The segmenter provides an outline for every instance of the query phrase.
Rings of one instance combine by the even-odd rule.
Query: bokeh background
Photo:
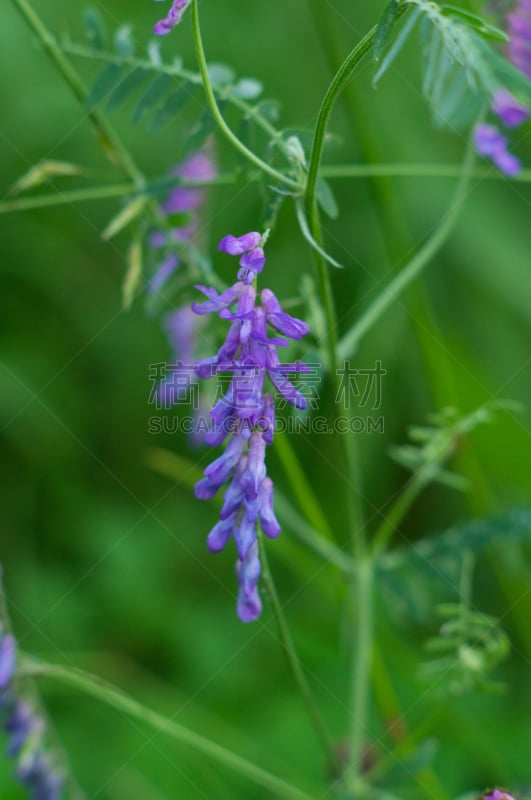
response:
[[[233,553],[209,556],[203,542],[216,517],[215,504],[197,503],[188,487],[148,468],[148,449],[161,446],[203,465],[210,454],[192,450],[180,435],[149,435],[149,365],[170,357],[158,317],[147,314],[141,298],[128,313],[121,310],[121,288],[129,239],[127,231],[108,244],[100,234],[120,204],[111,200],[0,215],[2,300],[1,349],[2,506],[0,552],[14,625],[23,649],[44,658],[96,671],[156,708],[320,796],[324,789],[322,759],[279,648],[268,604],[261,622],[246,628],[234,614]],[[457,405],[464,413],[496,397],[523,402],[523,412],[500,412],[493,424],[479,428],[463,444],[463,469],[473,468],[474,482],[468,495],[435,486],[426,491],[400,529],[409,540],[431,535],[467,517],[530,505],[531,467],[529,396],[529,185],[475,176],[459,226],[416,289],[393,307],[356,354],[361,367],[381,359],[387,372],[383,388],[384,435],[361,435],[365,505],[371,519],[408,476],[388,457],[389,446],[406,441],[407,428],[443,406]],[[409,731],[424,729],[425,753],[393,779],[402,796],[449,798],[494,784],[525,789],[531,781],[529,758],[531,571],[528,547],[506,541],[481,557],[476,567],[474,604],[501,619],[514,647],[495,677],[506,685],[502,693],[473,692],[447,701],[420,681],[415,667],[425,656],[423,643],[438,630],[432,599],[456,601],[447,585],[418,593],[411,613],[396,614],[379,595],[381,655],[393,688],[372,712],[368,745],[376,758],[393,742],[387,731],[393,715],[405,713]],[[307,136],[332,71],[320,34],[343,55],[374,22],[384,3],[233,0],[201,3],[207,56],[264,82],[267,95],[281,100],[281,125]],[[270,797],[239,778],[91,700],[51,683],[42,683],[43,694],[79,780],[91,798],[139,800]],[[329,249],[347,265],[332,275],[344,332],[439,220],[450,201],[456,178],[405,178],[375,184],[364,178],[333,181],[341,216],[326,223]],[[105,182],[119,179],[103,156],[82,110],[9,1],[0,6],[3,64],[0,169],[3,197],[22,174],[45,157],[74,162]],[[371,89],[369,67],[360,70],[346,102],[339,105],[331,124],[338,141],[327,153],[327,162],[460,163],[466,135],[434,129],[420,92],[418,55],[411,43],[377,91]],[[282,538],[269,551],[282,598],[313,687],[339,745],[346,735],[350,620],[343,610],[345,582],[296,542],[286,524]],[[292,440],[316,496],[340,541],[347,540],[338,440],[318,436]],[[287,203],[269,247],[268,282],[280,297],[293,297],[313,260]],[[131,123],[128,109],[111,116],[147,176],[162,175],[180,158],[190,116],[154,135]],[[213,189],[206,213],[210,245],[227,233],[254,229],[263,207],[257,184],[239,184]],[[96,4],[110,28],[130,20],[141,48],[162,8],[149,3],[109,0]],[[81,6],[58,0],[40,0],[38,10],[53,31],[82,38]],[[178,54],[195,69],[189,19],[162,43],[165,55]],[[23,797],[10,777],[11,765],[0,759],[0,798]],[[292,498],[289,480],[272,448],[269,471],[285,495]],[[516,147],[524,160],[531,161],[526,128],[519,130]],[[222,279],[232,278],[233,262],[213,256]],[[234,165],[232,152],[220,143],[218,154],[222,168]],[[93,64],[75,62],[88,84],[98,72]],[[84,183],[60,179],[54,185],[67,189]],[[425,768],[429,753],[439,781]],[[382,216],[380,201],[388,192],[391,197]]]

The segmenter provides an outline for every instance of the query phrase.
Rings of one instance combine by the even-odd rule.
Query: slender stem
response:
[[[462,206],[467,196],[471,170],[475,157],[473,147],[469,145],[462,170],[461,177],[450,205],[440,224],[420,250],[392,281],[388,284],[340,342],[339,347],[339,354],[341,358],[347,358],[355,352],[361,340],[388,309],[431,261],[448,239],[459,217]]]
[[[370,675],[373,639],[373,591],[374,569],[372,558],[368,555],[357,566],[357,579],[354,593],[357,612],[356,619],[357,625],[354,646],[352,655],[351,713],[349,767],[347,775],[348,784],[355,794],[361,780],[364,744],[367,734],[366,730],[370,696]]]
[[[85,86],[77,73],[66,58],[57,43],[33,8],[28,0],[11,0],[37,36],[44,49],[52,60],[79,101],[84,102],[86,95]],[[138,185],[143,184],[143,176],[112,127],[102,113],[97,108],[86,113],[95,129],[103,148],[114,163],[118,167]]]
[[[269,564],[263,537],[260,537],[260,555],[261,559],[264,585],[271,599],[280,641],[288,664],[298,688],[319,741],[327,757],[330,766],[338,766],[333,741],[316,703],[304,672],[278,595]]]
[[[297,182],[277,170],[254,153],[242,143],[229,127],[219,109],[214,91],[209,76],[207,63],[202,40],[199,19],[198,0],[192,0],[192,20],[194,41],[198,63],[209,108],[220,130],[239,152],[254,164],[284,186],[299,192],[301,187]]]
[[[327,540],[301,516],[284,496],[276,488],[275,493],[275,501],[281,518],[289,527],[296,537],[319,556],[335,566],[348,575],[354,574],[355,568],[355,561],[342,550],[336,547]]]
[[[277,796],[293,800],[313,800],[308,794],[233,752],[143,705],[117,688],[95,676],[77,669],[51,664],[43,663],[26,657],[19,668],[20,675],[37,678],[48,677],[79,690],[148,725],[158,733],[164,733],[181,743],[231,769]]]
[[[323,99],[317,120],[309,163],[305,194],[307,212],[310,219],[315,205],[315,201],[318,177],[327,128],[330,116],[337,99],[349,81],[357,67],[372,45],[376,28],[374,26],[349,54],[334,77]]]
[[[322,177],[334,179],[370,177],[380,176],[384,177],[431,178],[459,178],[463,173],[463,164],[434,164],[396,163],[370,163],[368,164],[344,164],[321,166],[320,173]],[[470,177],[502,181],[507,182],[507,177],[497,169],[489,167],[478,167],[470,171]],[[526,183],[531,182],[531,169],[524,169],[510,180]]]
[[[373,540],[373,553],[375,560],[384,551],[393,535],[416,499],[429,480],[425,475],[421,469],[412,477],[391,507],[381,524],[375,532]]]
[[[128,182],[43,194],[12,199],[0,203],[0,214],[37,209],[52,206],[66,205],[72,203],[112,198],[145,193],[159,193],[178,185],[185,187],[190,186],[212,186],[229,185],[241,178],[237,173],[226,172],[206,181],[186,181],[172,177],[147,183],[143,189],[136,186],[135,182]],[[398,164],[361,164],[322,166],[320,170],[321,177],[333,179],[374,177],[375,176],[417,178],[450,178],[461,177],[463,170],[462,165]],[[488,168],[477,168],[470,171],[470,178],[506,180],[505,176],[498,171]],[[531,170],[522,170],[513,180],[524,182],[531,182]],[[260,172],[249,172],[244,176],[247,183],[258,180]]]
[[[353,785],[358,783],[361,770],[362,753],[369,699],[370,657],[373,624],[372,617],[372,584],[373,566],[367,551],[362,504],[360,498],[361,475],[358,450],[353,436],[345,435],[343,439],[345,461],[349,482],[347,493],[350,533],[353,543],[353,557],[359,560],[355,581],[351,591],[353,611],[357,619],[352,648],[352,659],[350,701],[351,714],[349,766],[347,776]],[[322,102],[316,125],[309,164],[305,195],[305,207],[312,234],[318,244],[322,246],[322,235],[317,202],[317,189],[320,166],[328,122],[336,101],[348,83],[358,65],[371,47],[375,31],[374,27],[349,54],[333,78]],[[326,262],[320,254],[316,254],[320,288],[327,321],[329,364],[336,391],[339,387],[336,318],[329,272]]]
[[[56,192],[24,197],[18,197],[0,203],[0,214],[55,206],[66,205],[73,203],[107,199],[128,196],[153,195],[162,193],[176,186],[188,187],[222,185],[230,184],[238,179],[234,173],[225,173],[207,181],[187,181],[172,177],[151,182],[140,188],[134,181],[62,191],[58,189]],[[250,181],[250,177],[246,175],[246,180]]]
[[[0,203],[0,214],[38,209],[94,200],[100,200],[127,196],[137,193],[136,183],[131,182],[73,190],[61,191],[33,196],[17,198]]]
[[[334,541],[335,537],[316,497],[315,493],[287,436],[279,432],[275,437],[275,451],[278,455],[283,465],[286,476],[298,501],[300,508],[304,510],[305,515],[311,525],[330,541]]]

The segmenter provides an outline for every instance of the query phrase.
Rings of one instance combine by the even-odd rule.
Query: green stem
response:
[[[299,183],[280,172],[259,157],[242,143],[229,127],[219,109],[214,91],[209,76],[207,63],[202,40],[199,19],[198,0],[192,0],[192,20],[194,41],[198,63],[209,108],[220,130],[236,149],[250,161],[281,184],[297,192],[301,189]]]
[[[196,181],[186,181],[172,177],[155,181],[140,187],[133,181],[79,189],[62,191],[58,189],[55,193],[49,193],[25,197],[19,197],[0,203],[0,214],[37,209],[74,203],[130,196],[153,195],[162,193],[176,186],[188,187],[222,185],[230,184],[237,180],[237,175],[230,173],[226,173],[204,182]]]
[[[352,654],[351,712],[349,766],[347,776],[348,784],[355,795],[361,781],[364,744],[367,734],[367,724],[370,696],[370,677],[373,641],[373,595],[374,565],[370,556],[366,556],[357,566],[356,585],[353,591],[357,612],[356,618],[357,626]]]
[[[37,678],[48,677],[79,690],[148,725],[158,733],[164,733],[181,743],[232,769],[262,788],[288,800],[313,800],[309,795],[269,772],[216,743],[196,733],[168,718],[146,707],[117,688],[97,677],[77,669],[44,663],[25,658],[19,668],[20,675]]]
[[[269,564],[265,545],[262,537],[260,537],[260,553],[264,585],[271,599],[280,641],[289,667],[307,710],[318,739],[327,757],[329,766],[338,767],[333,741],[316,703],[304,672],[278,595]]]
[[[86,89],[81,79],[65,57],[61,49],[31,5],[27,0],[11,0],[15,5],[38,38],[45,51],[54,63],[79,101],[83,103],[86,98]],[[112,127],[100,111],[94,109],[86,113],[91,122],[104,149],[115,165],[119,168],[134,181],[136,185],[143,185],[143,176]]]
[[[287,524],[296,537],[319,556],[335,566],[348,575],[352,575],[355,570],[355,561],[342,550],[334,546],[307,522],[295,509],[291,504],[279,491],[275,489],[275,500],[281,520]]]
[[[349,480],[347,499],[349,515],[350,533],[353,543],[354,557],[359,559],[356,579],[352,589],[352,604],[357,620],[352,650],[352,661],[350,703],[352,722],[350,729],[350,755],[348,777],[353,785],[358,783],[361,770],[362,753],[369,699],[370,655],[373,628],[372,613],[372,584],[373,566],[367,551],[363,512],[360,496],[361,476],[358,451],[353,436],[345,435],[343,439],[346,467]],[[376,28],[373,28],[357,45],[346,58],[334,77],[323,99],[317,120],[309,163],[305,195],[305,208],[312,234],[317,243],[322,247],[322,235],[317,202],[317,186],[322,155],[328,123],[336,101],[348,83],[357,67],[372,45]],[[339,386],[336,319],[333,296],[328,268],[323,256],[317,252],[316,257],[321,294],[327,322],[329,366],[336,390]]]
[[[275,437],[275,451],[282,463],[287,478],[291,485],[294,494],[309,523],[329,541],[334,541],[334,535],[317,499],[314,491],[288,438],[285,434],[278,432]]]
[[[393,535],[422,490],[430,480],[421,469],[410,480],[386,514],[384,519],[374,534],[373,545],[373,552],[375,560],[384,551]]]
[[[462,170],[461,177],[450,205],[441,222],[422,248],[390,283],[383,290],[372,304],[359,319],[341,341],[339,345],[339,352],[340,358],[347,358],[355,352],[360,342],[367,333],[410,284],[414,281],[442,247],[449,237],[459,217],[462,206],[467,196],[471,171],[475,157],[473,147],[469,145]]]
[[[308,168],[308,173],[305,193],[306,197],[306,208],[308,216],[311,220],[316,202],[316,191],[319,171],[328,123],[336,101],[339,96],[350,80],[356,68],[372,46],[376,28],[374,26],[349,54],[335,75],[326,93],[321,105],[316,125]]]
[[[371,164],[345,164],[322,166],[320,170],[322,177],[334,179],[372,177],[441,178],[460,178],[463,172],[463,164],[455,164],[373,163]],[[478,167],[470,171],[470,177],[503,181],[507,180],[506,176],[498,170],[488,167]],[[531,182],[531,169],[522,171],[511,179],[517,181],[525,183]]]
[[[215,186],[230,185],[241,177],[236,173],[226,172],[206,181],[186,181],[174,178],[163,179],[148,183],[141,189],[133,182],[126,182],[82,189],[70,190],[12,199],[0,203],[0,214],[37,209],[52,206],[66,205],[72,203],[120,197],[130,195],[151,193],[158,194],[177,185],[184,186]],[[373,177],[377,176],[415,178],[450,178],[461,177],[463,170],[462,165],[385,164],[359,164],[323,166],[320,170],[321,177],[333,179]],[[476,178],[498,180],[507,180],[500,172],[487,168],[477,168],[470,171],[470,178]],[[531,182],[531,170],[523,170],[513,179],[522,182]],[[247,183],[258,180],[260,173],[254,172],[244,175]]]

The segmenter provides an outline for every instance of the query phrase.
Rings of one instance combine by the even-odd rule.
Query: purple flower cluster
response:
[[[62,795],[64,777],[53,765],[51,760],[43,748],[43,737],[45,730],[44,720],[36,714],[30,704],[18,696],[15,685],[16,651],[16,642],[12,635],[4,631],[0,622],[0,714],[3,719],[3,727],[8,735],[7,755],[17,761],[16,777],[28,790],[33,800],[59,800]]]
[[[188,218],[184,226],[172,228],[169,234],[165,231],[159,230],[152,232],[149,243],[151,248],[155,250],[169,247],[174,242],[181,243],[191,241],[197,234],[200,223],[200,211],[204,203],[206,191],[204,187],[196,186],[186,187],[178,186],[170,191],[161,207],[163,214],[169,217],[173,214],[187,214]],[[204,148],[190,155],[184,162],[174,167],[171,172],[173,176],[191,182],[195,181],[199,182],[213,179],[218,172],[208,144]],[[173,252],[169,252],[160,265],[150,281],[148,289],[150,293],[159,292],[179,266],[178,256]]]
[[[165,18],[156,23],[153,29],[154,34],[161,36],[168,34],[180,21],[189,4],[190,0],[173,0],[172,4]]]
[[[207,544],[212,552],[222,551],[232,536],[238,555],[237,572],[239,587],[237,609],[239,618],[245,623],[257,619],[262,609],[258,588],[261,569],[258,548],[258,524],[266,537],[275,538],[281,533],[273,508],[273,483],[267,475],[265,462],[266,446],[272,444],[275,425],[275,402],[272,394],[264,391],[266,377],[288,402],[300,409],[306,408],[306,400],[289,379],[287,373],[308,371],[304,364],[282,365],[276,349],[289,343],[284,338],[268,338],[268,325],[289,339],[299,340],[309,332],[308,324],[285,313],[272,291],[265,289],[261,290],[259,306],[254,281],[265,265],[262,235],[254,231],[239,237],[227,236],[219,244],[220,251],[239,257],[238,282],[220,294],[213,288],[202,286],[195,287],[207,297],[206,301],[192,304],[193,311],[200,315],[215,313],[231,323],[225,341],[215,356],[197,363],[196,373],[201,379],[228,373],[230,380],[226,393],[216,402],[211,411],[213,426],[204,437],[208,445],[217,446],[230,436],[225,452],[205,469],[203,479],[196,484],[196,496],[201,499],[213,498],[223,485],[227,484],[219,521],[209,534]]]
[[[514,8],[507,16],[507,29],[510,39],[507,50],[508,58],[527,78],[531,80],[531,0],[517,0]],[[521,168],[520,160],[508,151],[508,140],[495,125],[481,124],[476,127],[474,134],[476,150],[480,155],[490,159],[500,170],[509,176],[517,175]],[[494,93],[491,106],[492,110],[505,128],[512,129],[520,126],[528,119],[530,110],[516,99],[507,89],[501,88]]]

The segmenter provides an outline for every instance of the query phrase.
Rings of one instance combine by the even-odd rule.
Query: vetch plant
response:
[[[172,450],[151,448],[148,464],[200,500],[213,500],[207,548],[216,554],[235,544],[237,588],[226,586],[240,621],[253,626],[237,626],[222,595],[217,610],[250,648],[258,635],[272,636],[283,652],[322,756],[319,766],[307,764],[303,775],[269,769],[182,724],[177,714],[154,711],[98,677],[65,664],[52,664],[18,652],[4,608],[0,625],[0,704],[9,738],[9,756],[18,758],[18,778],[36,800],[83,798],[62,760],[59,769],[47,746],[48,723],[18,689],[32,680],[51,678],[101,701],[252,784],[245,796],[223,784],[229,795],[305,800],[405,800],[410,797],[451,798],[437,775],[432,742],[438,731],[434,697],[450,705],[455,695],[504,688],[490,676],[511,653],[503,619],[476,606],[485,595],[479,561],[497,542],[529,542],[531,510],[526,507],[479,513],[474,487],[487,485],[476,449],[476,428],[495,425],[500,414],[518,414],[516,405],[491,397],[461,413],[456,407],[452,363],[444,368],[427,337],[439,338],[436,318],[429,304],[418,294],[414,326],[437,392],[427,424],[411,426],[408,444],[389,447],[390,455],[407,474],[380,484],[381,470],[365,471],[363,437],[355,435],[353,398],[360,401],[360,378],[369,373],[359,349],[422,276],[450,237],[476,178],[529,180],[515,152],[525,143],[510,139],[498,128],[525,130],[531,102],[531,6],[529,0],[517,0],[500,28],[468,8],[425,0],[390,0],[371,28],[337,59],[326,3],[310,0],[333,74],[312,121],[299,120],[300,130],[283,128],[279,102],[266,96],[264,83],[207,58],[199,15],[211,11],[201,0],[166,0],[166,16],[154,25],[157,38],[146,42],[125,20],[110,38],[100,14],[90,9],[85,16],[86,40],[50,32],[30,0],[11,0],[81,105],[118,180],[97,184],[94,172],[66,161],[46,160],[15,183],[14,196],[0,203],[0,213],[44,208],[70,202],[122,200],[101,233],[104,242],[127,241],[123,311],[144,300],[150,325],[162,323],[172,351],[168,374],[158,377],[152,398],[166,410],[182,415],[188,398],[201,396],[193,411],[198,423],[192,455],[183,439]],[[391,79],[405,48],[418,50],[422,89],[435,125],[466,140],[461,164],[324,163],[327,146],[337,141],[331,130],[334,111],[354,82],[367,79],[360,66],[371,61],[373,85]],[[400,232],[396,272],[378,277],[373,291],[349,299],[356,315],[344,311],[357,265],[348,232],[363,237],[363,219],[347,218],[334,181],[370,176],[384,232],[402,227],[402,208],[386,181],[392,175],[458,178],[448,208],[413,247]],[[292,630],[290,600],[321,579],[331,627],[338,622],[337,662],[330,668],[328,643],[303,666]],[[128,143],[109,120],[116,110],[126,111],[139,136],[155,138],[171,124],[172,153],[164,153],[165,175],[149,175]],[[394,687],[398,651],[413,626],[432,657],[420,656],[422,681],[413,684],[413,704]],[[295,437],[278,432],[276,421],[314,415],[320,409],[334,435],[326,445],[307,436],[302,444],[317,460],[307,468]],[[207,239],[228,229],[219,217],[242,201],[244,188],[254,231],[223,236],[213,257]],[[438,492],[470,493],[471,518],[448,527]],[[409,514],[425,491],[435,532],[416,540],[408,526]],[[504,789],[482,789],[496,777],[484,764],[470,796],[491,800],[513,800]],[[306,256],[284,259],[282,230],[292,216],[291,241],[306,247]],[[291,571],[292,597],[276,587],[277,558]],[[365,482],[372,479],[388,498],[371,511]],[[193,44],[198,68],[187,65],[179,55],[184,36]],[[71,191],[41,191],[43,185],[66,179],[83,182]],[[209,214],[206,191],[234,191]],[[371,153],[371,128],[356,111],[360,139]],[[198,552],[182,551],[201,564],[204,528],[194,522]],[[78,64],[98,69],[88,89],[78,71]],[[306,634],[323,609],[318,601],[307,610]],[[191,523],[181,514],[172,532],[178,542]],[[339,703],[334,717],[323,703],[327,692]],[[338,676],[332,693],[320,671]],[[476,164],[478,154],[490,160],[499,171]],[[318,391],[310,396],[308,375],[318,380]],[[206,414],[209,429],[198,437],[199,423]],[[193,636],[209,635],[205,619]],[[378,376],[388,375],[378,355]],[[376,341],[398,338],[396,329]],[[231,3],[224,10],[231,31]],[[155,515],[142,500],[146,518]],[[151,591],[146,576],[142,598]],[[263,200],[262,216],[253,200]],[[221,448],[213,461],[210,448]]]

